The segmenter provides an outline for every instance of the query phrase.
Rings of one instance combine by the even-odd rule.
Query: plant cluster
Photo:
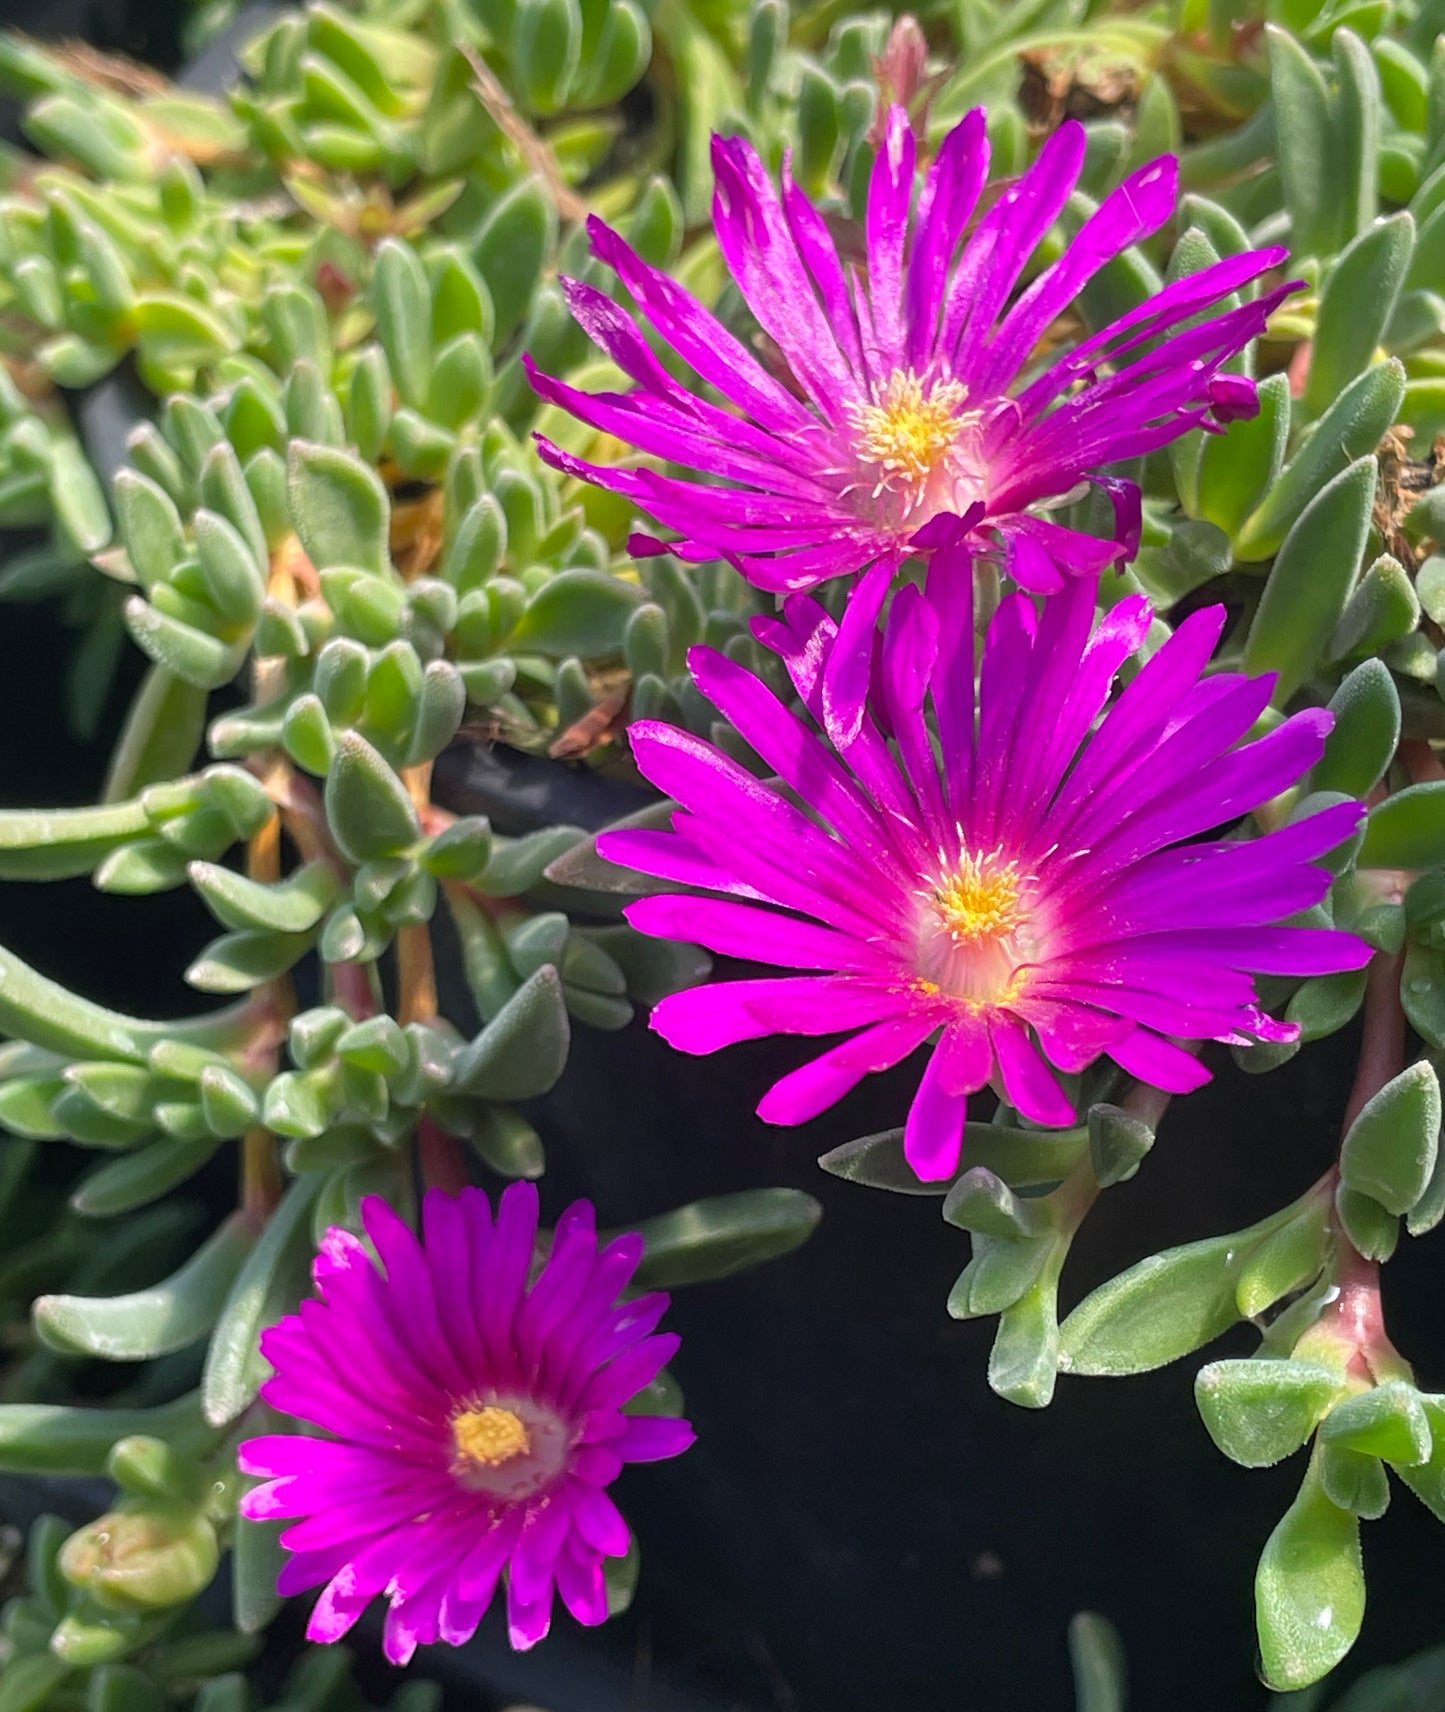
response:
[[[196,93],[125,62],[0,36],[0,81],[23,97],[28,152],[7,159],[0,203],[0,527],[33,532],[0,566],[0,599],[64,601],[74,722],[96,730],[126,637],[147,659],[96,807],[0,811],[0,878],[139,895],[190,887],[215,920],[172,1019],[111,1012],[0,950],[0,1302],[12,1354],[0,1376],[0,1471],[108,1478],[117,1497],[97,1520],[32,1531],[28,1593],[7,1606],[0,1708],[253,1705],[242,1672],[285,1590],[324,1585],[311,1633],[334,1640],[381,1594],[391,1655],[471,1633],[504,1576],[516,1645],[545,1634],[553,1587],[584,1622],[626,1605],[639,1557],[611,1503],[608,1437],[657,1457],[686,1442],[658,1293],[781,1256],[808,1238],[818,1205],[780,1187],[691,1203],[601,1246],[585,1209],[521,1236],[526,1190],[507,1189],[494,1228],[470,1184],[542,1177],[546,1139],[531,1102],[564,1076],[572,1028],[622,1030],[640,1009],[688,1052],[776,1033],[855,1033],[773,1089],[762,1115],[798,1123],[932,1040],[908,1123],[825,1154],[835,1176],[937,1201],[972,1246],[947,1311],[999,1320],[988,1382],[1012,1403],[1047,1406],[1059,1376],[1132,1375],[1186,1357],[1248,1321],[1259,1351],[1201,1369],[1198,1410],[1222,1453],[1249,1468],[1310,1448],[1299,1494],[1264,1545],[1255,1590],[1263,1678],[1279,1692],[1308,1690],[1348,1654],[1365,1617],[1360,1532],[1401,1482],[1445,1520],[1445,1408],[1388,1338],[1379,1267],[1445,1215],[1439,1075],[1445,1008],[1445,7],[1430,0],[1171,0],[1125,12],[1091,0],[967,1],[905,17],[763,0],[407,0],[398,5],[313,0],[243,32],[233,86]],[[1363,1017],[1360,1070],[1333,1168],[1259,1223],[1144,1258],[1060,1314],[1068,1249],[1099,1194],[1134,1177],[1212,1040],[1260,1074]],[[400,1341],[375,1356],[401,1395],[453,1398],[436,1429],[506,1549],[443,1562],[441,1525],[404,1561],[317,1544],[377,1448],[286,1370],[364,1299]],[[623,825],[503,831],[440,802],[433,765],[455,743],[494,744],[655,791]],[[552,1538],[528,1504],[556,1421],[589,1441],[576,1536]],[[1085,1712],[1123,1704],[1109,1635],[1085,1621],[1073,1644]],[[341,1652],[308,1654],[280,1705],[357,1704]],[[1428,1701],[1437,1659],[1361,1680],[1339,1712]],[[447,1328],[458,1254],[506,1320],[515,1372],[481,1320]],[[447,1012],[437,990],[439,935],[459,944],[470,1006]],[[195,1611],[229,1551],[234,1633]],[[711,952],[808,975],[712,981]],[[240,1191],[218,1223],[209,1192],[229,1160]],[[195,41],[227,25],[225,0],[196,13]],[[123,399],[133,421],[120,449],[101,430]],[[921,882],[938,919],[898,915]]]

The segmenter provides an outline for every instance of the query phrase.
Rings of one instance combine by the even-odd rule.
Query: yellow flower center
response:
[[[920,893],[915,973],[920,991],[930,996],[943,996],[976,1014],[1011,1004],[1023,987],[1027,968],[1037,960],[1041,928],[1029,890],[1030,877],[996,851],[979,856],[964,851],[951,859],[932,885]]]
[[[453,1418],[451,1424],[455,1447],[460,1458],[484,1468],[496,1468],[531,1450],[531,1440],[524,1422],[513,1410],[496,1405],[489,1405],[479,1409],[465,1409]]]
[[[995,869],[982,858],[964,855],[956,872],[943,881],[935,891],[935,905],[943,925],[956,942],[972,943],[1011,935],[1021,924],[1023,916],[1020,894],[1020,875],[1014,862]]]
[[[961,427],[978,419],[979,412],[960,414],[958,410],[968,393],[959,381],[946,381],[925,392],[923,381],[911,370],[895,370],[889,377],[876,403],[849,405],[846,414],[859,460],[880,470],[880,486],[896,483],[916,498],[956,444]]]

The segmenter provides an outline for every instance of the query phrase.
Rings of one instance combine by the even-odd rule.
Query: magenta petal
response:
[[[880,559],[863,574],[849,597],[837,639],[823,678],[823,709],[827,732],[837,746],[846,748],[857,735],[863,719],[869,684],[869,674],[875,628],[896,569],[896,560]]]
[[[758,1104],[758,1115],[768,1122],[790,1125],[805,1122],[837,1102],[867,1075],[892,1067],[923,1043],[938,1025],[930,1015],[903,1015],[877,1024],[779,1080]]]
[[[1022,1024],[1006,1013],[998,1013],[990,1021],[990,1032],[1008,1100],[1026,1117],[1036,1123],[1059,1127],[1071,1125],[1075,1120],[1074,1108],[1054,1079]]]
[[[619,1453],[627,1462],[648,1462],[668,1459],[685,1451],[695,1440],[696,1434],[690,1422],[675,1416],[629,1416],[625,1434],[619,1442]]]
[[[904,1137],[904,1156],[921,1181],[937,1181],[950,1178],[956,1173],[961,1153],[968,1095],[945,1092],[940,1073],[941,1052],[935,1051],[930,1057],[921,1082],[908,1113]]]
[[[1208,1082],[1211,1076],[1199,1059],[1144,1028],[1137,1028],[1129,1036],[1109,1049],[1110,1056],[1132,1075],[1149,1084],[1170,1093],[1188,1093]]]

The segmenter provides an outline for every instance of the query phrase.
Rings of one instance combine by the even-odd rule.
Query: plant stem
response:
[[[1410,1374],[1386,1334],[1381,1296],[1379,1262],[1361,1255],[1350,1240],[1331,1199],[1331,1219],[1336,1246],[1336,1281],[1339,1293],[1320,1316],[1351,1351],[1346,1371],[1367,1384]],[[1341,1142],[1368,1101],[1401,1071],[1404,1065],[1406,1024],[1400,992],[1403,953],[1377,952],[1369,967],[1364,1004],[1364,1031],[1355,1080],[1346,1106],[1341,1133]],[[1338,1182],[1338,1161],[1329,1176]]]
[[[1342,1139],[1366,1103],[1403,1069],[1406,1022],[1400,991],[1402,953],[1377,952],[1368,970],[1364,1007],[1364,1032],[1355,1080],[1344,1112]]]
[[[424,1185],[428,1188],[438,1188],[453,1196],[470,1185],[459,1141],[438,1126],[433,1118],[424,1113],[418,1121],[416,1132],[418,1161]]]
[[[429,926],[420,922],[401,928],[397,935],[398,1021],[403,1025],[429,1021],[438,1014],[438,995]],[[424,1184],[457,1195],[469,1182],[460,1143],[424,1112],[417,1123],[416,1140],[418,1162]],[[432,766],[430,762],[406,770],[401,774],[423,825],[428,823]]]
[[[242,1211],[254,1219],[258,1226],[265,1223],[280,1201],[283,1186],[274,1137],[272,1133],[259,1125],[247,1131],[243,1141],[242,1164]]]
[[[283,1185],[274,1136],[259,1124],[247,1131],[242,1148],[240,1197],[243,1211],[263,1223],[280,1201]],[[247,843],[246,868],[248,878],[271,885],[281,879],[281,816],[278,810]],[[289,975],[281,975],[264,984],[264,994],[277,1026],[283,1027],[296,1010],[294,988]],[[265,777],[269,791],[275,766],[267,766]],[[267,1055],[274,1072],[275,1047]]]

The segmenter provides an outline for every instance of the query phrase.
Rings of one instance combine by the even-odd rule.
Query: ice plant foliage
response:
[[[1277,247],[1234,256],[1178,281],[1083,342],[1034,359],[1055,324],[1104,265],[1171,219],[1177,202],[1178,162],[1166,156],[1134,173],[1106,198],[1058,258],[1018,291],[1033,254],[1063,211],[1084,167],[1086,131],[1069,121],[1046,141],[1035,164],[974,219],[984,199],[990,157],[983,110],[972,111],[944,140],[915,198],[916,141],[902,107],[891,108],[869,187],[861,264],[840,251],[833,226],[793,182],[785,159],[780,195],[748,141],[714,137],[714,228],[734,282],[790,371],[782,380],[678,283],[641,260],[612,229],[592,219],[593,250],[613,268],[652,328],[724,402],[690,391],[661,366],[633,315],[590,284],[564,281],[575,318],[636,386],[630,394],[592,394],[529,368],[542,397],[645,454],[698,471],[705,483],[640,468],[585,462],[539,437],[542,455],[557,467],[621,493],[682,538],[670,545],[686,559],[729,558],[758,586],[796,592],[882,561],[859,611],[876,618],[893,557],[962,537],[975,551],[999,554],[1018,584],[1042,593],[1060,586],[1061,570],[1094,571],[1137,545],[1138,495],[1130,483],[1106,481],[1116,506],[1117,540],[1099,541],[1037,514],[1108,464],[1155,450],[1193,426],[1215,427],[1257,409],[1253,383],[1222,368],[1260,333],[1287,284],[1230,308],[1219,306],[1285,259]]]
[[[958,1168],[967,1099],[991,1081],[1027,1119],[1050,1126],[1074,1121],[1074,1105],[1051,1071],[1080,1072],[1103,1053],[1144,1082],[1178,1093],[1200,1086],[1209,1074],[1177,1039],[1290,1040],[1298,1032],[1259,1009],[1252,974],[1318,974],[1362,967],[1370,950],[1346,932],[1276,925],[1324,898],[1332,876],[1316,861],[1355,831],[1364,809],[1347,801],[1256,839],[1214,836],[1298,781],[1318,759],[1333,720],[1326,709],[1304,710],[1256,741],[1242,741],[1270,700],[1272,678],[1202,672],[1223,629],[1222,607],[1193,613],[1115,697],[1116,675],[1144,641],[1152,616],[1144,596],[1125,598],[1095,624],[1095,580],[1078,577],[1041,604],[1020,591],[1005,598],[988,628],[976,688],[969,583],[936,560],[927,595],[910,583],[894,597],[872,676],[869,714],[840,753],[742,666],[705,647],[690,658],[697,685],[777,774],[796,802],[703,740],[659,722],[636,723],[630,733],[641,770],[680,805],[671,831],[617,830],[598,843],[608,860],[721,896],[655,895],[628,906],[635,928],[808,974],[725,982],[670,996],[655,1007],[652,1024],[676,1047],[698,1054],[774,1033],[850,1036],[775,1084],[758,1107],[765,1120],[800,1124],[937,1037],[906,1122],[905,1153],[921,1178],[945,1179]],[[783,659],[803,706],[821,723],[821,684],[839,633],[816,599],[796,594],[756,634]]]
[[[599,1251],[592,1207],[578,1201],[562,1216],[546,1263],[528,1288],[538,1224],[536,1188],[516,1182],[501,1197],[495,1222],[486,1195],[472,1188],[455,1198],[433,1189],[425,1199],[421,1243],[394,1211],[374,1196],[361,1209],[384,1276],[358,1238],[340,1227],[327,1232],[313,1271],[320,1294],[263,1336],[263,1352],[277,1370],[262,1392],[279,1411],[324,1429],[332,1437],[266,1436],[241,1445],[241,1469],[267,1478],[241,1505],[251,1519],[293,1518],[281,1540],[293,1553],[279,1580],[283,1594],[326,1584],[309,1621],[311,1639],[332,1642],[348,1632],[372,1598],[389,1598],[384,1645],[388,1658],[405,1664],[419,1644],[470,1639],[504,1576],[512,1644],[529,1648],[549,1631],[555,1590],[579,1622],[598,1625],[608,1614],[603,1562],[629,1550],[630,1531],[606,1491],[625,1463],[672,1457],[692,1443],[692,1427],[682,1419],[621,1412],[656,1376],[679,1340],[654,1333],[669,1297],[655,1292],[618,1303],[642,1256],[642,1238],[624,1234]]]

